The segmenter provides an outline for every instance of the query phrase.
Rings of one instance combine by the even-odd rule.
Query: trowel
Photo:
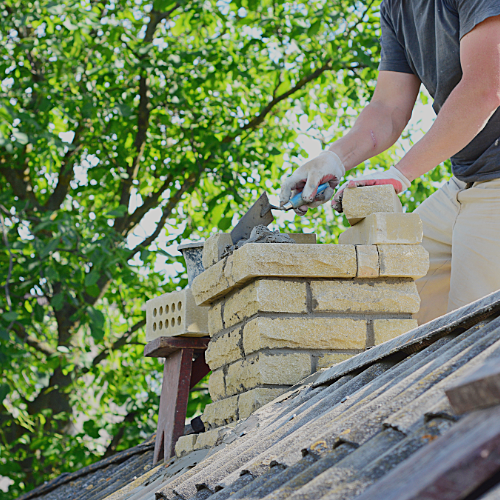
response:
[[[255,226],[262,225],[267,226],[275,220],[271,210],[286,211],[297,208],[303,205],[307,205],[302,198],[302,193],[298,193],[282,206],[278,207],[270,204],[267,194],[264,192],[240,220],[230,233],[233,245],[242,239],[248,239],[252,230]],[[329,183],[324,183],[318,187],[316,196],[329,187]]]

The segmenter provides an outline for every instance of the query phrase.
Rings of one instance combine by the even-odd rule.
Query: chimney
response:
[[[215,429],[244,418],[317,370],[342,361],[366,349],[391,339],[416,327],[417,323],[413,316],[419,310],[420,300],[414,280],[426,275],[429,264],[427,251],[420,245],[422,238],[422,224],[417,214],[404,214],[398,197],[391,185],[346,189],[344,197],[344,211],[352,226],[340,236],[340,244],[317,244],[308,240],[311,236],[296,237],[296,241],[310,241],[302,244],[249,243],[236,250],[230,256],[220,259],[229,235],[223,234],[213,236],[205,243],[203,260],[206,270],[193,281],[192,292],[198,306],[208,306],[208,329],[211,339],[206,354],[206,360],[212,371],[209,388],[213,403],[207,406],[202,417],[206,429]]]

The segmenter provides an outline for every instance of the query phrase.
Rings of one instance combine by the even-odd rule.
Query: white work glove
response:
[[[323,152],[317,157],[309,161],[293,172],[293,174],[283,179],[280,194],[280,202],[282,206],[298,193],[302,191],[302,197],[307,204],[299,207],[294,211],[299,215],[305,215],[308,208],[314,208],[330,200],[333,196],[335,187],[340,183],[340,179],[345,175],[345,169],[339,157],[332,151],[328,150]],[[317,187],[326,182],[331,186],[316,197]]]
[[[348,181],[339,188],[332,201],[332,206],[337,212],[342,213],[342,200],[345,188],[350,188],[366,186],[392,184],[398,194],[406,190],[410,187],[411,183],[396,167],[392,166],[389,170],[372,174],[361,176],[353,180]]]

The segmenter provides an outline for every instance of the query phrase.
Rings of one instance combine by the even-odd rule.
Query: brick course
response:
[[[313,307],[314,311],[353,313],[366,313],[370,312],[383,313],[415,313],[419,311],[420,305],[420,300],[415,283],[410,280],[379,280],[315,281],[311,283]]]
[[[230,327],[259,312],[307,313],[306,296],[306,283],[274,280],[266,280],[262,279],[251,283],[242,290],[236,292],[226,299],[223,316],[225,327]]]
[[[326,350],[341,349],[365,349],[367,321],[363,319],[341,318],[321,318],[316,317],[300,318],[265,318],[259,317],[247,323],[243,331],[243,344],[245,355],[267,348],[314,349]]]

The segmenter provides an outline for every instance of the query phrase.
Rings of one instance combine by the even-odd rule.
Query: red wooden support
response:
[[[161,394],[153,464],[155,464],[163,458],[166,462],[174,453],[175,445],[179,437],[183,435],[184,430],[189,392],[210,370],[205,361],[204,352],[208,346],[209,338],[169,337],[160,337],[148,343],[145,348],[145,356],[152,357],[165,357],[164,371]]]

